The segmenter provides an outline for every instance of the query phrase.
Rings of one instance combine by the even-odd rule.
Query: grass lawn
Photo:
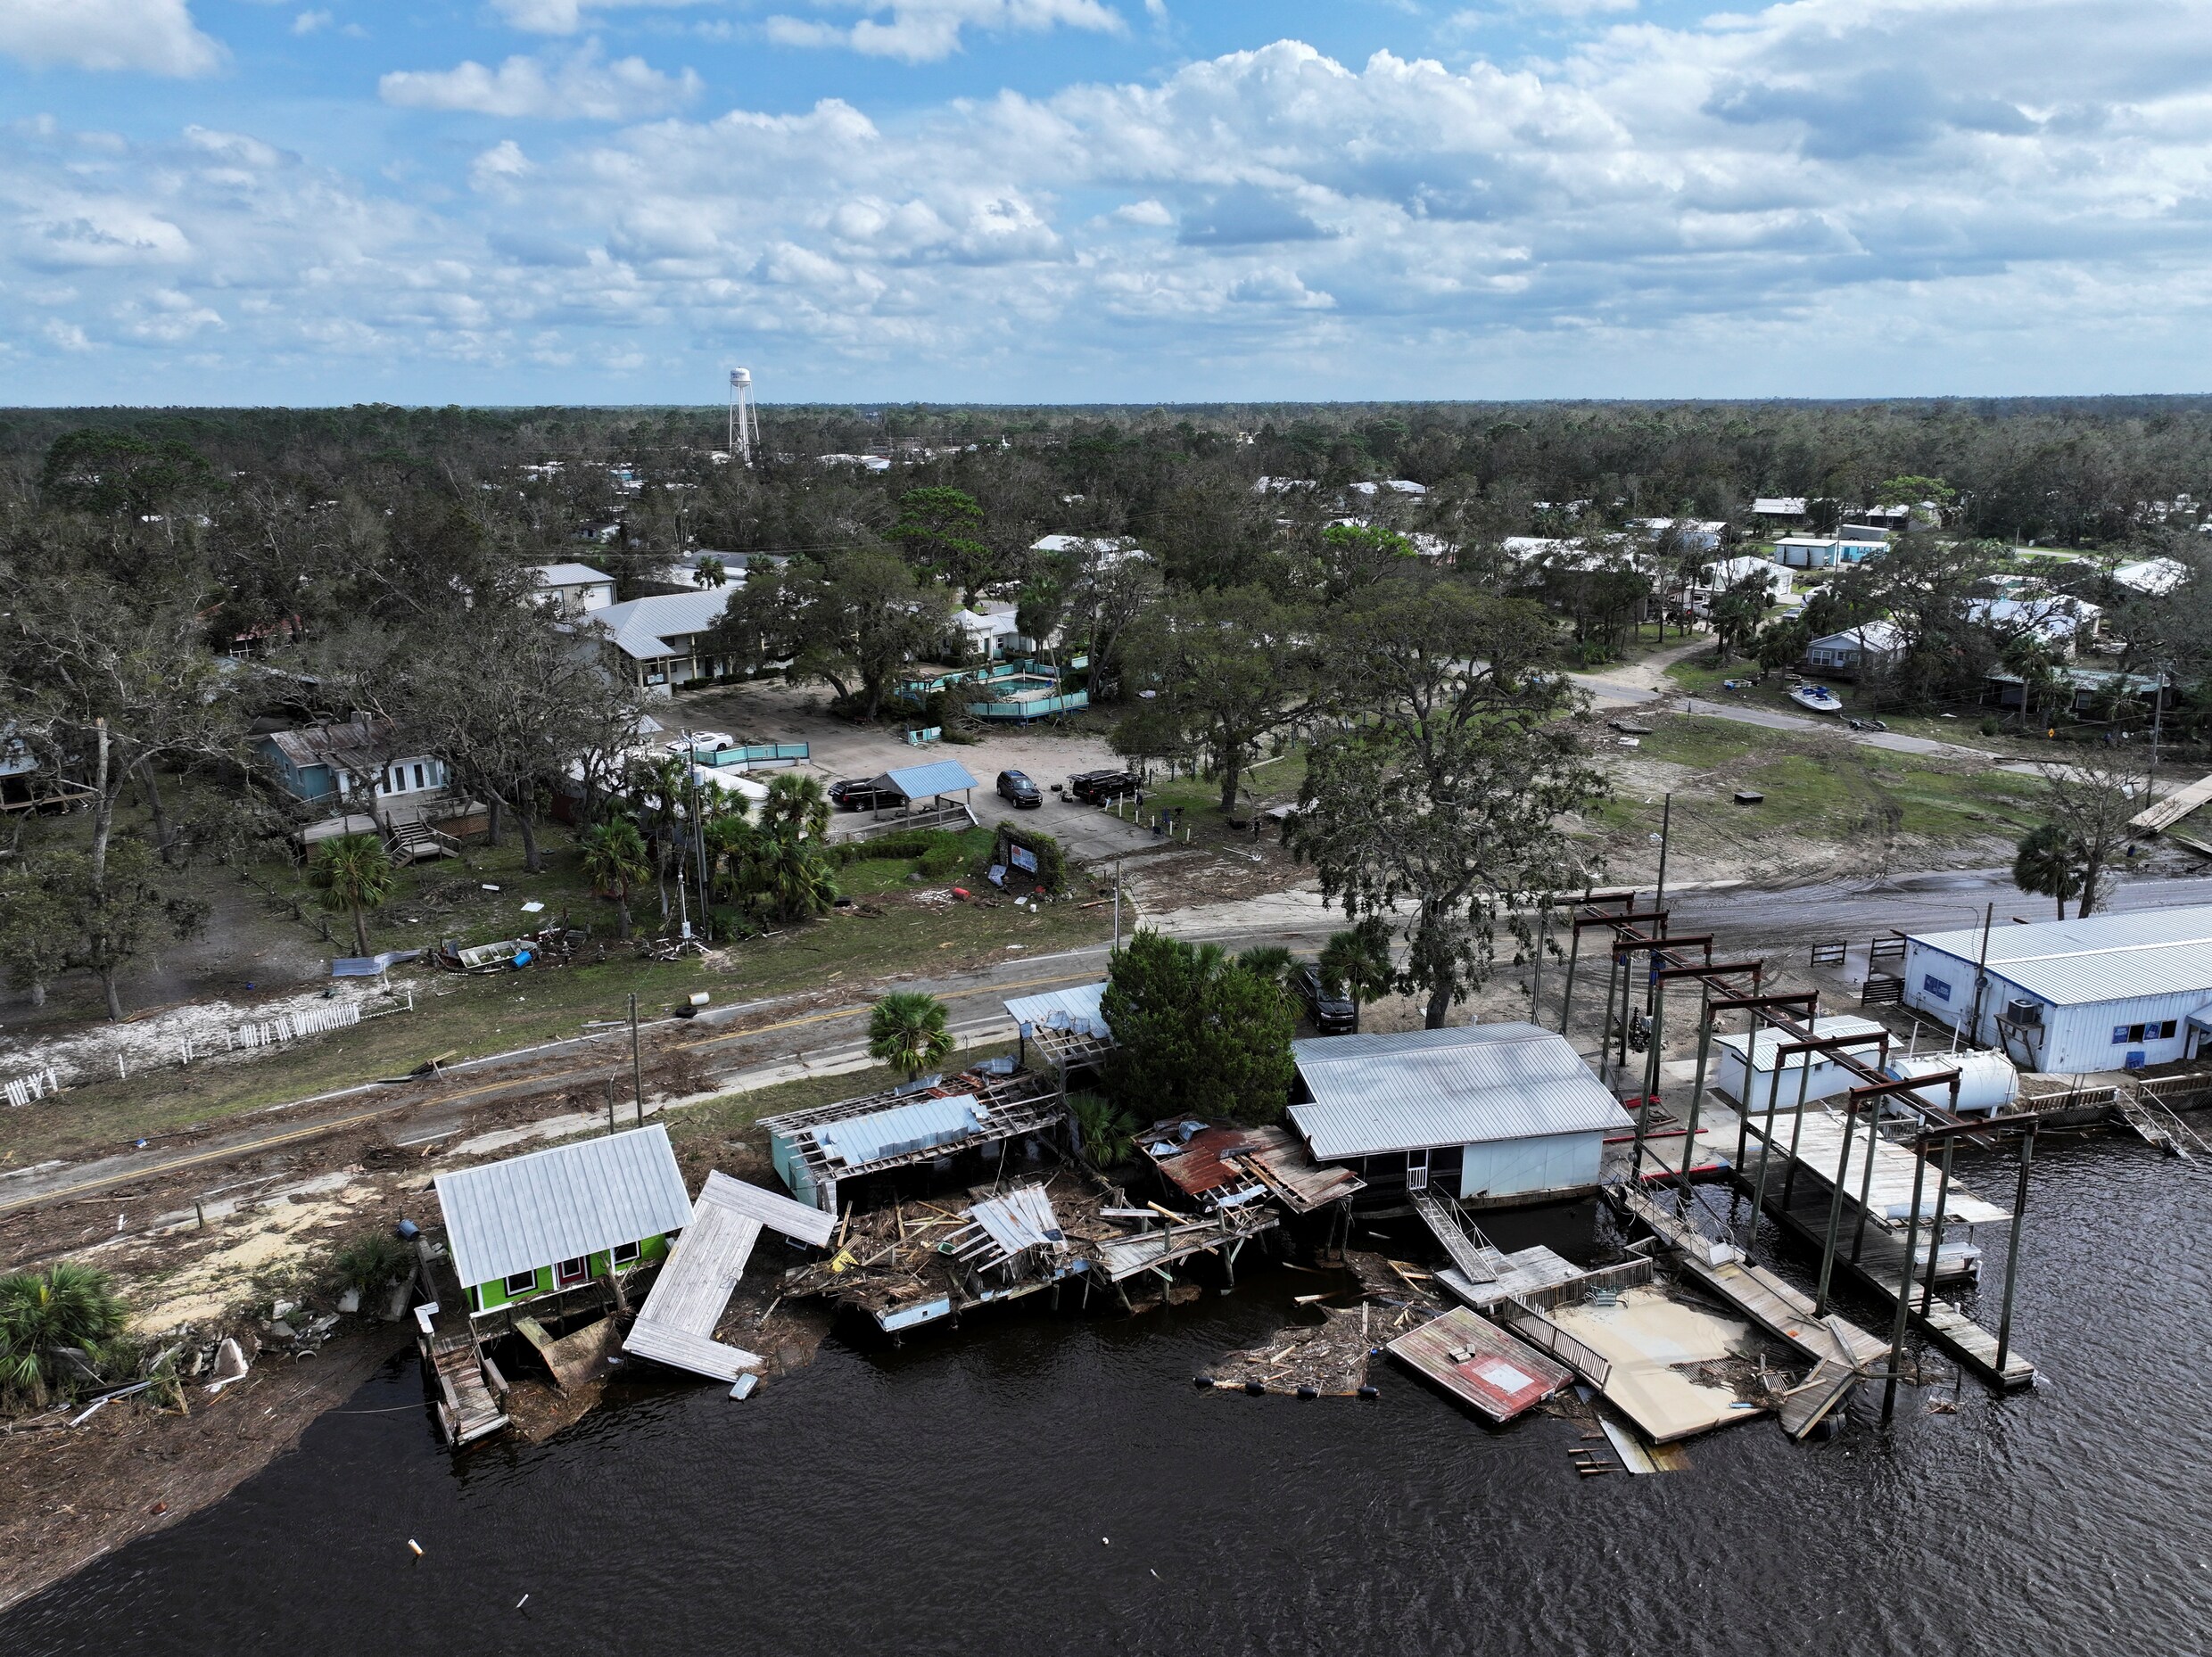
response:
[[[416,1009],[316,1037],[253,1059],[140,1071],[126,1081],[75,1086],[54,1103],[11,1113],[2,1168],[234,1117],[266,1107],[408,1071],[436,1054],[477,1057],[579,1035],[586,1020],[621,1018],[631,992],[639,995],[641,1016],[660,1016],[698,989],[725,1004],[850,983],[856,1002],[866,997],[875,979],[896,973],[943,974],[1100,941],[1111,928],[1107,911],[1065,901],[1036,912],[957,903],[938,910],[901,903],[871,919],[851,911],[730,947],[721,963],[644,961],[625,954],[602,963],[484,976],[416,975]]]
[[[1721,840],[1742,843],[1786,833],[1829,841],[1900,833],[1939,840],[1963,840],[1995,835],[2016,837],[2039,819],[2040,780],[1967,762],[1892,752],[1821,734],[1778,731],[1711,717],[1678,715],[1657,719],[1653,734],[1641,739],[1638,756],[1690,767],[1699,774],[1675,790],[1675,822],[1702,825]],[[1623,793],[1608,801],[1596,817],[1600,827],[1615,833],[1658,827],[1659,807],[1638,793]],[[1737,805],[1731,797],[1738,788],[1756,789],[1767,796],[1757,804]]]

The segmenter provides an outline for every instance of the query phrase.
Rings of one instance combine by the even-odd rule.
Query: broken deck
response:
[[[692,1208],[691,1217],[658,1275],[623,1344],[623,1350],[719,1381],[734,1381],[741,1372],[757,1367],[764,1361],[755,1355],[715,1341],[712,1336],[764,1226],[818,1247],[828,1243],[835,1224],[829,1215],[711,1170]]]
[[[1448,1311],[1390,1342],[1387,1350],[1418,1373],[1498,1424],[1509,1422],[1573,1381],[1575,1373],[1471,1310],[1462,1307]]]

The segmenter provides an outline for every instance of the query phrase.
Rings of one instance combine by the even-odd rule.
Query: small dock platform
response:
[[[1441,1314],[1389,1343],[1387,1350],[1417,1373],[1498,1424],[1509,1422],[1574,1381],[1574,1373],[1470,1309],[1460,1307]]]
[[[1816,1234],[1824,1229],[1832,1191],[1841,1188],[1844,1232],[1878,1269],[1896,1270],[1902,1264],[1916,1181],[1920,1184],[1922,1213],[1914,1249],[1914,1271],[1924,1272],[1931,1242],[1937,1177],[1914,1151],[1867,1133],[1862,1125],[1852,1134],[1846,1157],[1843,1117],[1809,1106],[1801,1123],[1776,1121],[1770,1147],[1757,1120],[1746,1124],[1746,1144],[1773,1160],[1765,1180],[1768,1203],[1779,1212],[1786,1196],[1796,1208],[1792,1221],[1802,1229],[1817,1208]],[[1974,1227],[2009,1221],[2010,1212],[1975,1195],[1952,1179],[1944,1200],[1943,1219],[1946,1232],[1936,1269],[1939,1282],[1974,1276],[1979,1270],[1980,1252],[1970,1241]],[[1788,1177],[1793,1166],[1798,1177],[1794,1192]]]
[[[831,1216],[711,1170],[692,1208],[691,1217],[657,1276],[623,1344],[624,1351],[724,1382],[734,1382],[740,1373],[761,1366],[761,1356],[713,1340],[713,1334],[764,1226],[818,1247],[827,1244],[835,1227]]]

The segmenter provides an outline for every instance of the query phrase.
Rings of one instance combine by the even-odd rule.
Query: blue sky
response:
[[[2212,390],[2212,6],[2188,0],[1812,0],[1724,13],[1662,0],[1205,4],[1179,0],[0,0],[0,402],[713,401],[730,365],[750,365],[765,400],[1178,400],[1246,398],[1854,395]]]

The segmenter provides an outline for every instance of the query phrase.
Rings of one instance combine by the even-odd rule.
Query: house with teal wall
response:
[[[446,1224],[448,1249],[474,1318],[501,1312],[524,1304],[570,1294],[665,1257],[672,1241],[689,1218],[691,1203],[664,1126],[659,1124],[562,1145],[438,1176],[434,1183]]]

